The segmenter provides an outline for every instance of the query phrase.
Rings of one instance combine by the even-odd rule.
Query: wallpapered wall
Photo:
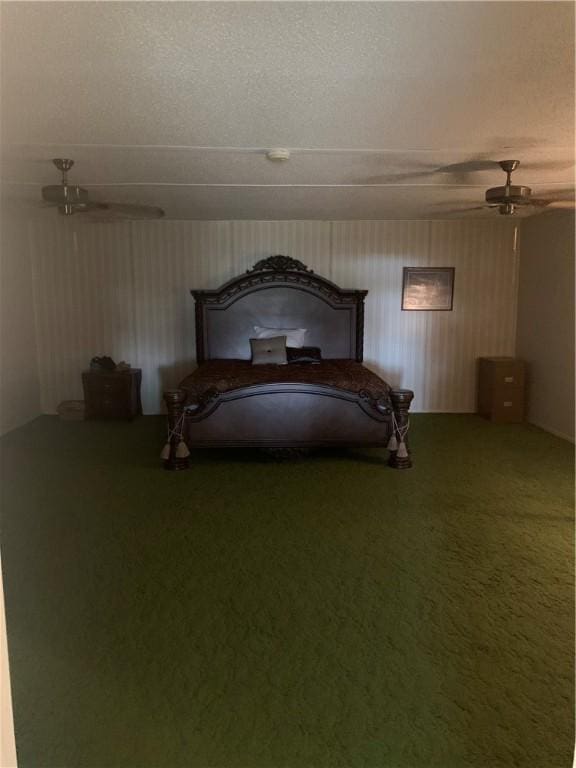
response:
[[[398,221],[336,222],[302,221],[268,222],[239,221],[229,222],[169,221],[97,225],[51,217],[30,226],[39,370],[43,412],[52,413],[61,400],[82,398],[80,373],[94,355],[108,354],[143,368],[143,401],[145,413],[161,413],[161,390],[175,386],[194,366],[194,311],[190,288],[212,288],[251,267],[260,258],[279,252],[293,256],[343,287],[369,289],[366,306],[365,364],[394,385],[415,389],[414,411],[469,412],[475,409],[475,363],[477,356],[514,354],[518,264],[514,225],[508,221]],[[401,312],[402,266],[455,266],[454,308],[452,312]]]
[[[574,441],[574,414],[575,369],[574,352],[575,328],[574,292],[575,214],[569,211],[550,211],[541,215],[529,218],[522,225],[523,234],[521,264],[519,282],[517,352],[528,364],[528,419],[533,423],[560,436]]]
[[[2,194],[0,213],[1,226],[0,231],[0,434],[7,432],[40,415],[40,389],[36,355],[35,321],[33,303],[31,262],[29,249],[27,221],[20,212],[7,205]]]

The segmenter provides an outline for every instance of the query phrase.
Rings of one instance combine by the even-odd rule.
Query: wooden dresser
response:
[[[526,384],[525,363],[521,360],[509,357],[488,357],[479,359],[478,372],[478,413],[496,423],[511,422],[523,422],[525,413],[525,392]]]
[[[102,372],[98,371],[85,371],[82,375],[86,412],[86,419],[126,419],[130,420],[142,413],[140,390],[141,384],[141,369],[131,369],[127,371]]]

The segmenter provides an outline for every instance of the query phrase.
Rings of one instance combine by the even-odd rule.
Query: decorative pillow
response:
[[[307,333],[307,329],[285,329],[254,326],[254,329],[257,339],[263,339],[282,336],[286,336],[286,345],[295,348],[300,348],[303,346],[305,337]]]
[[[287,359],[288,363],[320,363],[322,359],[320,347],[303,347],[299,348],[287,347],[286,351],[287,353]]]
[[[286,336],[277,336],[277,337],[258,339],[250,339],[252,355],[252,365],[274,364],[285,365],[287,362],[286,345]]]

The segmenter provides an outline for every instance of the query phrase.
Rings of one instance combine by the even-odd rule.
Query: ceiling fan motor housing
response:
[[[88,202],[88,194],[87,190],[76,185],[75,186],[59,184],[61,185],[53,185],[42,187],[42,197],[47,202],[59,204],[75,204]]]
[[[487,190],[485,197],[487,203],[491,204],[512,203],[520,205],[530,203],[530,199],[532,190],[528,186],[512,185],[496,187]]]

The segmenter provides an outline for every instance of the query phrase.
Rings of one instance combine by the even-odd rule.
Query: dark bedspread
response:
[[[327,385],[353,393],[366,391],[375,399],[389,399],[390,386],[378,376],[358,362],[351,360],[323,360],[320,364],[294,363],[286,365],[253,365],[247,360],[209,360],[203,363],[191,374],[181,382],[180,387],[188,393],[186,404],[197,403],[209,389],[222,393],[253,385],[273,383],[294,383]]]

